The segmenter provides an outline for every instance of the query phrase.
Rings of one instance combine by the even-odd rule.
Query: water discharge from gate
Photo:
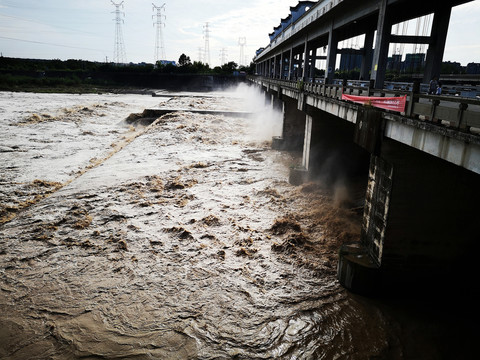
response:
[[[136,95],[85,95],[79,96],[2,93],[1,149],[0,316],[0,358],[67,359],[71,358],[266,359],[402,358],[405,348],[401,325],[385,307],[347,293],[335,280],[338,247],[344,241],[358,240],[360,228],[359,213],[335,205],[334,196],[318,182],[295,187],[287,183],[289,167],[299,161],[292,154],[270,150],[268,139],[279,132],[262,132],[280,123],[278,114],[254,102],[246,87],[235,93],[216,93],[203,97],[168,96],[161,99]],[[255,120],[181,111],[164,115],[149,126],[130,127],[123,121],[128,115],[152,107],[202,108],[251,111],[263,114]]]

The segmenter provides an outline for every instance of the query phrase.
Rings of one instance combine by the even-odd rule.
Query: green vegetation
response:
[[[0,91],[30,91],[53,92],[93,92],[137,88],[154,87],[175,76],[198,75],[234,76],[234,72],[253,73],[254,66],[240,68],[233,62],[211,69],[208,64],[200,62],[192,62],[187,55],[183,54],[179,57],[178,66],[171,64],[163,64],[159,62],[155,65],[146,63],[118,65],[111,63],[102,63],[79,60],[70,60],[64,61],[58,60],[22,59],[16,58],[0,57]]]

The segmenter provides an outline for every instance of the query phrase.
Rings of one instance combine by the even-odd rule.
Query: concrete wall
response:
[[[479,218],[480,194],[478,175],[385,137],[381,147],[381,156],[385,161],[393,166],[393,177],[388,217],[383,247],[382,266],[391,278],[406,282],[410,281],[441,282],[451,276],[469,277],[473,271],[477,274],[475,262],[480,242],[478,223]]]

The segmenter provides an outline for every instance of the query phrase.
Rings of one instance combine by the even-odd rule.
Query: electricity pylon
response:
[[[208,21],[204,27],[204,37],[205,41],[204,54],[204,61],[206,64],[210,65],[210,54],[209,39],[209,35],[210,31],[209,28],[209,24]]]
[[[157,10],[156,19],[156,25],[157,31],[156,31],[155,54],[155,63],[160,60],[166,60],[166,56],[164,43],[163,32],[162,30],[165,25],[162,19],[166,19],[166,16],[162,14],[162,10],[165,11],[165,3],[159,7],[152,3],[153,7],[153,11]]]
[[[221,52],[220,50],[220,55],[221,65],[223,65],[227,63],[227,50],[224,48],[222,48]]]
[[[112,3],[116,8],[115,12],[116,16],[115,20],[116,24],[115,40],[114,47],[114,62],[117,64],[123,64],[127,62],[126,58],[126,54],[125,47],[123,39],[122,26],[123,21],[121,15],[125,16],[125,13],[120,10],[120,6],[123,8],[124,1],[118,4],[111,0]]]
[[[239,38],[239,39],[238,43],[240,47],[240,58],[239,65],[243,65],[245,57],[244,54],[244,50],[246,43],[246,38],[244,37]]]

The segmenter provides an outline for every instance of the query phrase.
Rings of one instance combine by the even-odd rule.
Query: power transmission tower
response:
[[[244,63],[245,56],[244,54],[244,50],[246,43],[246,38],[244,37],[240,37],[238,43],[240,47],[240,58],[239,65],[243,65]]]
[[[162,30],[165,25],[163,22],[163,19],[166,19],[166,15],[162,15],[162,10],[165,11],[165,3],[159,7],[152,3],[153,7],[153,11],[157,10],[156,19],[157,19],[156,24],[157,29],[156,33],[155,52],[155,63],[160,60],[166,60],[165,48],[164,43],[163,32]]]
[[[122,26],[123,21],[121,15],[125,16],[125,13],[120,10],[120,6],[123,8],[124,1],[118,4],[111,0],[112,3],[116,8],[115,12],[116,16],[115,20],[116,24],[115,40],[114,47],[114,62],[117,64],[122,64],[126,63],[126,53],[123,39]]]
[[[204,27],[204,37],[205,41],[204,54],[204,62],[209,65],[210,65],[210,56],[209,39],[209,35],[210,31],[209,28],[209,24],[208,21]]]
[[[222,48],[221,52],[220,50],[220,55],[221,65],[223,65],[227,63],[227,52],[225,48]]]

